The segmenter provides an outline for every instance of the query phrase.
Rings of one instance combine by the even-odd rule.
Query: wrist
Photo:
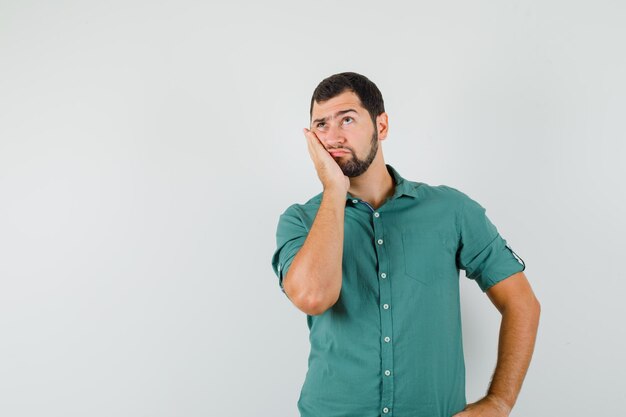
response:
[[[485,395],[485,399],[489,401],[497,407],[500,411],[504,413],[508,416],[512,409],[513,405],[509,403],[502,398],[494,394],[489,394]]]
[[[332,186],[330,187],[324,187],[323,192],[323,196],[329,196],[334,198],[345,199],[347,195],[347,190]]]

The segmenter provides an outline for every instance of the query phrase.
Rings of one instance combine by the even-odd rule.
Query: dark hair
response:
[[[311,119],[314,101],[319,103],[326,101],[347,91],[352,91],[357,95],[362,105],[368,112],[373,122],[376,127],[376,117],[385,111],[383,98],[381,93],[377,86],[365,76],[354,72],[343,72],[328,77],[321,81],[315,89],[312,96],[310,106],[310,117]]]

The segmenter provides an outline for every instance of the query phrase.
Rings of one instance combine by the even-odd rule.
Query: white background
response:
[[[278,216],[291,203],[304,201],[321,191],[301,129],[309,124],[309,101],[317,82],[334,73],[353,70],[369,77],[383,92],[391,131],[383,146],[385,159],[407,179],[456,187],[481,203],[503,236],[527,264],[526,273],[543,307],[535,353],[513,416],[614,416],[623,414],[625,361],[624,250],[626,67],[626,7],[622,1],[524,1],[316,2],[98,1],[0,1],[0,416],[294,416],[309,349],[306,318],[282,293],[270,265]],[[486,296],[461,273],[468,402],[485,393],[496,359],[499,315]]]

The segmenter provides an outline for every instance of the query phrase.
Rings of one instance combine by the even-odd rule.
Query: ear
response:
[[[378,136],[379,140],[383,140],[387,137],[388,131],[388,116],[386,112],[384,112],[377,116],[376,121],[376,127],[378,131]]]

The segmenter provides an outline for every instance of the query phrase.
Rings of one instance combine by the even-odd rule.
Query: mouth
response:
[[[330,150],[329,153],[333,156],[340,156],[349,154],[350,152],[343,150]]]

